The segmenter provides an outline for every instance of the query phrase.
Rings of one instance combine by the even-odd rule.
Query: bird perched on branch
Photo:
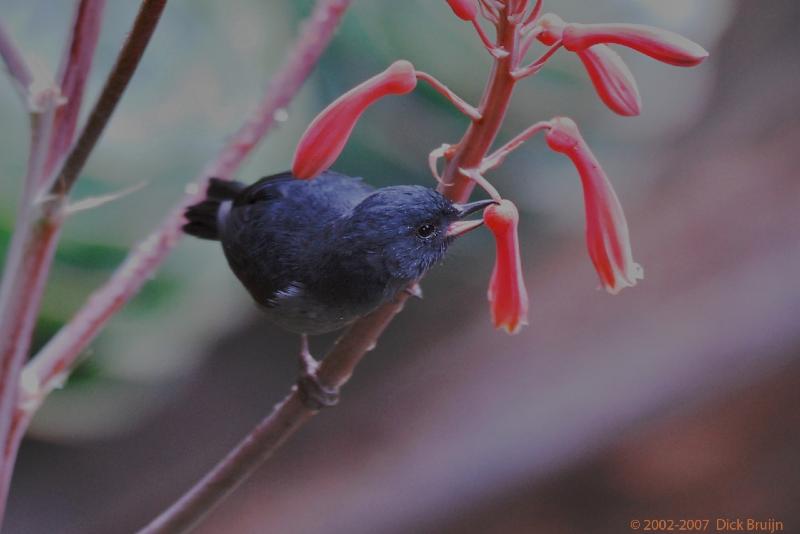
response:
[[[201,238],[220,241],[231,269],[271,320],[285,329],[302,335],[301,359],[307,368],[314,365],[308,350],[306,336],[340,329],[406,290],[432,266],[440,261],[455,238],[481,225],[483,220],[463,220],[466,216],[491,204],[493,200],[483,200],[466,204],[455,204],[431,188],[405,185],[374,189],[361,180],[326,170],[312,180],[299,180],[287,172],[264,178],[249,186],[233,181],[211,179],[205,200],[186,209],[184,232]]]

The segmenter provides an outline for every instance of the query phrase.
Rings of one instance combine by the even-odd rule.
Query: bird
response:
[[[434,189],[418,185],[402,185],[374,188],[361,179],[328,170],[312,179],[298,179],[288,171],[263,178],[250,185],[211,177],[205,199],[185,209],[184,232],[198,238],[220,241],[230,269],[271,321],[284,329],[301,335],[301,358],[307,366],[313,366],[308,349],[308,336],[338,330],[374,310],[411,286],[444,257],[448,248],[456,238],[480,226],[483,219],[467,220],[467,216],[495,202],[490,199],[461,204],[452,202]]]

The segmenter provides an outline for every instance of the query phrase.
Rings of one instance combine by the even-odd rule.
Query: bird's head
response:
[[[378,190],[367,197],[353,209],[343,236],[347,244],[387,270],[391,277],[403,280],[415,280],[443,258],[449,244],[456,238],[480,226],[483,220],[465,220],[467,216],[491,204],[493,200],[485,200],[464,204],[454,204],[435,190],[420,186],[392,186]]]

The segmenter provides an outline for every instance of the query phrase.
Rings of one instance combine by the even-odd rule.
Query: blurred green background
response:
[[[636,22],[657,25],[685,34],[713,52],[710,61],[695,69],[676,69],[623,50],[643,95],[643,114],[632,119],[615,116],[597,99],[579,60],[563,51],[534,79],[520,83],[501,135],[501,142],[536,121],[564,114],[574,118],[605,167],[628,212],[635,257],[645,266],[646,281],[614,298],[599,292],[583,244],[582,194],[572,166],[537,139],[513,154],[489,179],[522,210],[522,243],[532,302],[531,327],[512,339],[491,329],[485,299],[494,246],[484,231],[458,244],[425,284],[426,300],[412,303],[360,369],[337,410],[323,414],[202,528],[202,532],[626,532],[629,518],[765,514],[797,525],[798,458],[786,452],[799,432],[749,448],[757,436],[796,422],[800,300],[796,276],[800,201],[791,143],[799,137],[795,97],[800,84],[791,29],[800,19],[794,2],[783,0],[761,7],[730,1],[609,0],[591,3],[567,0],[545,4],[567,20]],[[128,532],[141,525],[195,481],[286,392],[294,377],[296,339],[264,323],[212,243],[186,239],[142,291],[95,341],[65,388],[53,394],[35,420],[20,456],[6,527],[7,532]],[[253,107],[313,3],[307,0],[172,0],[131,85],[73,192],[74,199],[112,192],[143,182],[145,187],[110,204],[74,215],[66,224],[36,331],[36,349],[56,331],[177,201],[191,180]],[[422,0],[400,2],[356,0],[328,51],[280,124],[248,161],[238,178],[247,182],[288,168],[297,138],[317,112],[343,92],[400,57],[433,74],[470,102],[478,102],[491,63],[470,26],[456,19],[442,1]],[[334,169],[363,177],[372,184],[433,183],[426,166],[430,149],[461,137],[467,121],[436,93],[423,85],[408,97],[387,99],[366,113]],[[0,0],[0,18],[32,62],[55,71],[71,14],[72,2]],[[10,239],[27,153],[27,121],[8,82],[0,85],[0,257]],[[136,2],[109,0],[86,101],[93,102],[136,11]],[[751,407],[748,396],[775,401],[751,417],[775,422],[765,430],[718,411],[735,402]],[[795,474],[775,487],[748,482],[758,461]],[[711,432],[727,416],[729,434]],[[699,488],[717,498],[689,498]],[[331,337],[312,341],[319,354]],[[688,434],[694,441],[663,444]],[[666,455],[675,463],[651,467]]]

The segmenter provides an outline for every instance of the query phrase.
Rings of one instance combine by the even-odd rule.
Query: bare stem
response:
[[[480,173],[485,172],[500,165],[509,154],[537,133],[551,127],[549,121],[540,121],[527,128],[500,148],[484,159],[480,167]]]
[[[527,66],[517,69],[512,72],[513,77],[518,80],[532,75],[538,72],[551,57],[561,48],[562,44],[561,40],[558,40],[539,58]]]
[[[105,7],[105,0],[81,0],[77,5],[72,26],[72,32],[69,40],[70,46],[63,52],[58,78],[59,82],[59,96],[64,102],[56,108],[52,120],[52,137],[49,141],[48,152],[44,162],[40,182],[46,180],[57,160],[65,154],[73,140],[82,103],[84,91],[99,37],[103,12]]]
[[[504,57],[508,55],[508,51],[496,46],[491,40],[477,19],[472,19],[472,23],[476,31],[484,46],[494,58],[499,58]]]
[[[24,110],[29,110],[29,90],[33,80],[32,74],[22,55],[11,39],[1,21],[0,22],[0,58],[2,58],[12,82],[22,101]]]
[[[512,54],[495,60],[479,109],[482,116],[482,120],[471,123],[455,150],[443,173],[439,190],[448,197],[458,202],[467,201],[476,183],[467,176],[460,172],[460,169],[478,168],[497,135],[507,110],[516,80],[511,74],[513,52],[518,43],[517,26],[508,22],[506,14],[502,9],[497,27],[499,45]]]
[[[537,0],[529,13],[525,18],[525,19],[522,23],[523,26],[526,26],[535,21],[541,12],[542,7],[543,3],[542,0]]]
[[[66,194],[77,179],[87,160],[109,120],[134,73],[154,32],[166,4],[166,0],[142,0],[139,11],[129,34],[107,78],[100,95],[85,124],[77,141],[56,174],[56,179],[51,188],[51,193],[58,195]]]
[[[302,392],[295,386],[287,397],[273,409],[272,413],[258,424],[239,444],[185,495],[138,533],[140,534],[161,534],[187,532],[237,487],[267,459],[297,430],[318,412],[303,400]],[[396,300],[354,323],[337,342],[319,366],[313,377],[321,388],[335,393],[348,381],[356,366],[367,352],[374,347],[378,339],[393,318],[402,308],[409,294],[400,291]]]
[[[447,98],[459,111],[468,116],[472,120],[477,121],[481,119],[481,115],[475,107],[469,104],[457,95],[444,84],[430,74],[417,70],[416,75],[417,79],[427,82],[430,85],[438,92]]]

